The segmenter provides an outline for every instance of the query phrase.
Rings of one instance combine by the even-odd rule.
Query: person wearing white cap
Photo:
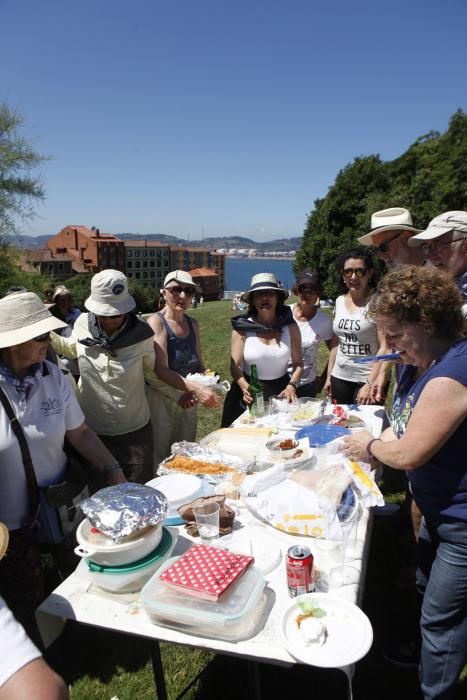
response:
[[[463,298],[462,313],[467,320],[467,212],[458,210],[447,212],[436,217],[430,222],[426,230],[412,237],[409,241],[409,245],[416,249],[422,249],[425,255],[432,265],[448,272],[453,276]]]
[[[153,440],[149,408],[145,392],[145,382],[153,385],[156,390],[165,392],[171,398],[178,399],[179,393],[160,380],[155,372],[155,353],[153,343],[153,332],[149,325],[138,317],[135,310],[136,302],[129,292],[127,279],[121,271],[107,269],[93,276],[91,283],[91,293],[84,303],[89,313],[84,313],[76,320],[70,339],[53,334],[52,338],[53,346],[57,353],[78,359],[80,374],[77,390],[77,395],[87,421],[115,457],[116,463],[121,465],[126,477],[131,481],[145,483],[153,477]]]
[[[45,579],[40,564],[41,552],[37,534],[31,533],[30,526],[35,514],[31,509],[31,499],[27,484],[22,449],[7,412],[11,410],[21,427],[28,445],[38,486],[50,486],[62,482],[67,462],[64,446],[65,438],[98,471],[104,473],[111,469],[107,481],[108,485],[126,480],[120,470],[113,467],[115,459],[85,422],[83,413],[69,383],[57,366],[45,359],[52,331],[66,325],[51,314],[36,294],[27,291],[8,295],[0,299],[0,386],[2,403],[0,407],[0,461],[1,465],[0,496],[0,518],[11,532],[9,555],[0,562],[0,593],[21,623],[25,625],[29,634],[35,634],[33,612],[45,596]],[[54,548],[59,569],[67,576],[70,571],[70,562],[65,543]]]
[[[159,377],[168,384],[175,385],[189,374],[204,372],[205,368],[202,359],[199,326],[198,322],[186,314],[197,291],[197,286],[188,272],[181,270],[175,270],[166,275],[163,288],[160,293],[165,302],[163,309],[148,318],[148,323],[154,331],[154,343],[156,354],[156,370]],[[154,441],[154,464],[156,468],[169,454],[172,443],[184,440],[191,442],[195,440],[197,427],[197,402],[211,408],[220,407],[220,399],[211,388],[184,378],[186,389],[191,394],[187,399],[190,405],[193,397],[195,403],[186,407],[182,400],[182,405],[149,387],[147,393],[150,406]]]
[[[390,268],[406,264],[422,264],[424,258],[421,250],[416,250],[410,247],[408,243],[412,236],[421,231],[413,226],[411,213],[408,209],[400,207],[394,207],[375,212],[371,217],[371,231],[357,239],[361,245],[373,247],[377,255]]]
[[[36,698],[36,700],[66,700],[69,696],[68,690],[63,680],[45,663],[39,650],[27,636],[24,629],[15,619],[4,600],[0,596],[0,700],[22,700],[26,698]],[[8,549],[9,536],[7,527],[0,521],[0,560],[4,556]]]

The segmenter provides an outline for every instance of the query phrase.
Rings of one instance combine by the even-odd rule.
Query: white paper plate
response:
[[[354,663],[364,657],[371,647],[373,639],[373,632],[371,624],[367,616],[354,604],[342,598],[325,593],[311,593],[299,596],[290,602],[281,614],[278,623],[279,636],[288,652],[295,658],[303,663],[325,668],[332,668],[345,666]],[[310,600],[314,606],[323,609],[327,615],[319,619],[326,627],[328,634],[326,641],[322,646],[311,645],[307,647],[303,641],[298,627],[296,623],[296,617],[302,612],[298,604],[299,600]]]

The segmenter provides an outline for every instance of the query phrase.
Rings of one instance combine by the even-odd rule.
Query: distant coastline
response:
[[[285,260],[293,262],[295,261],[295,256],[283,256],[277,255],[273,256],[267,255],[259,255],[251,256],[235,255],[225,254],[226,259],[239,259],[247,261],[256,260]]]

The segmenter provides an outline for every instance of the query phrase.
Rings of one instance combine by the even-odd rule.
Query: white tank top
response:
[[[291,356],[291,346],[290,335],[288,326],[284,326],[280,339],[276,342],[268,345],[262,343],[255,333],[247,331],[245,340],[243,369],[249,376],[251,364],[256,364],[258,372],[259,379],[264,380],[273,380],[283,376],[287,371]]]
[[[376,354],[379,347],[379,342],[375,323],[369,320],[366,315],[367,306],[359,308],[356,312],[351,313],[346,310],[343,294],[336,299],[335,314],[333,324],[333,329],[339,340],[335,364],[332,373],[334,377],[354,382],[365,382],[371,370],[372,363],[360,364],[353,362],[352,358]]]

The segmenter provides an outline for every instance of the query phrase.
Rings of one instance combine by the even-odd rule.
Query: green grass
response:
[[[397,516],[375,519],[369,559],[363,608],[370,618],[374,629],[374,644],[369,654],[357,665],[353,684],[355,700],[416,700],[421,697],[418,690],[416,669],[404,670],[388,664],[382,657],[383,642],[392,637],[410,637],[417,626],[417,602],[413,588],[403,589],[398,587],[398,573],[412,563],[415,550],[403,509]],[[73,700],[108,700],[115,696],[122,700],[154,698],[155,694],[148,642],[142,639],[74,624],[68,625],[64,638],[56,644],[53,652],[61,655],[60,670],[72,685],[71,696]],[[237,700],[248,697],[248,664],[240,660],[172,644],[161,644],[164,668],[169,698],[176,698],[198,673],[207,666],[205,674],[194,684],[185,697],[195,700]],[[290,669],[261,664],[260,674],[264,698],[290,697],[295,695],[332,700],[346,697],[341,672],[301,666]],[[200,322],[203,357],[206,366],[218,372],[222,379],[229,378],[230,344],[231,326],[229,320],[237,312],[232,312],[228,301],[206,303],[189,312]],[[380,484],[387,501],[403,503],[405,491],[405,475],[387,469]],[[198,439],[220,426],[221,410],[208,410],[200,407]],[[327,350],[321,349],[318,360],[319,371],[327,362]],[[464,696],[467,686],[466,682],[459,684],[458,699]]]

